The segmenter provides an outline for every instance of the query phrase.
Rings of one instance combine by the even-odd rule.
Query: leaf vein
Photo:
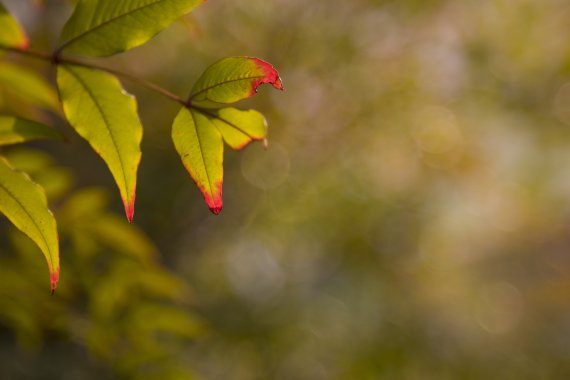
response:
[[[44,243],[47,250],[48,250],[51,269],[55,269],[55,264],[53,260],[53,253],[50,246],[39,225],[35,219],[30,213],[24,206],[22,202],[17,198],[13,192],[12,192],[0,182],[0,187],[13,199],[14,199],[19,206],[29,218],[39,234]]]
[[[169,0],[158,0],[148,4],[143,5],[139,7],[118,15],[97,25],[92,28],[81,33],[73,37],[61,44],[57,51],[60,52],[69,46],[73,44],[78,40],[82,38],[86,35],[111,23],[114,22],[123,17],[131,16],[131,15],[144,9],[158,4]]]

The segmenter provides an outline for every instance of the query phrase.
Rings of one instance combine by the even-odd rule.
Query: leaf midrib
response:
[[[125,194],[127,201],[130,201],[130,189],[128,189],[128,182],[126,176],[124,163],[112,130],[109,126],[110,124],[106,116],[93,93],[90,89],[80,77],[71,68],[67,68],[68,70],[84,88],[86,92],[92,100],[100,114],[103,120],[112,142],[119,161],[124,182],[124,185],[127,190],[127,194]]]
[[[57,50],[62,51],[71,45],[72,45],[78,40],[82,38],[86,35],[111,23],[123,17],[126,17],[131,15],[146,8],[153,6],[157,4],[169,0],[157,0],[157,1],[141,6],[137,8],[116,16],[108,20],[107,20],[96,26],[79,34],[63,43]]]
[[[257,76],[247,77],[245,77],[232,79],[223,81],[224,82],[219,82],[213,85],[204,88],[197,92],[190,95],[190,100],[194,99],[196,96],[208,91],[216,87],[226,84],[234,82],[236,82],[244,80],[250,80],[263,78],[266,76],[264,75]]]
[[[214,187],[211,180],[209,173],[208,167],[206,164],[205,156],[204,155],[204,151],[201,140],[200,135],[198,131],[198,124],[194,116],[193,112],[190,110],[187,112],[189,112],[193,122],[200,150],[200,154],[208,182],[209,186],[209,192],[213,202],[214,200],[214,190],[213,192]]]

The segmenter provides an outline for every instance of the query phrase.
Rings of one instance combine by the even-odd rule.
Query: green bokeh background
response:
[[[100,62],[154,81],[180,95],[186,95],[204,68],[224,56],[243,55],[260,57],[275,65],[284,81],[284,93],[263,85],[256,97],[239,105],[263,111],[269,121],[269,150],[256,143],[242,152],[225,151],[224,211],[218,217],[210,214],[193,182],[185,172],[170,140],[170,126],[179,106],[133,83],[123,83],[137,98],[145,130],[134,226],[124,220],[120,197],[104,164],[56,114],[43,112],[1,89],[2,110],[49,122],[65,134],[69,142],[36,143],[3,150],[3,154],[47,188],[61,234],[62,273],[57,295],[50,297],[45,264],[38,250],[3,218],[0,223],[0,379],[262,379],[297,380],[360,379],[570,379],[570,3],[565,0],[350,0],[210,0],[146,45]],[[72,10],[69,1],[4,1],[26,28],[36,50],[54,49],[59,31]],[[53,69],[39,62],[11,55],[4,58],[41,71],[53,82]]]

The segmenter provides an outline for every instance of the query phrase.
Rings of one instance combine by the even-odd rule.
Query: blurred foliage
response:
[[[62,235],[62,279],[58,295],[50,297],[44,286],[45,269],[33,245],[3,222],[0,254],[1,377],[10,379],[121,378],[187,378],[186,369],[200,379],[563,379],[570,376],[570,133],[570,3],[563,0],[420,1],[416,0],[293,1],[289,0],[209,1],[145,46],[111,59],[116,67],[150,79],[184,96],[203,68],[225,55],[257,56],[274,63],[284,81],[285,93],[268,92],[244,103],[263,111],[269,122],[269,150],[254,145],[241,154],[226,152],[225,209],[218,218],[209,214],[171,147],[169,127],[178,107],[128,83],[124,84],[138,96],[145,131],[135,227],[122,222],[120,205],[91,186],[115,187],[101,162],[59,119],[4,95],[3,108],[50,123],[69,137],[69,143],[33,143],[34,153],[9,150],[10,155],[41,154],[34,179],[47,185]],[[40,8],[30,1],[12,0],[5,3],[24,22],[36,49],[50,50],[70,9],[67,1],[45,0]],[[26,60],[25,66],[49,74],[48,68]],[[13,63],[25,63],[21,58],[8,56]]]

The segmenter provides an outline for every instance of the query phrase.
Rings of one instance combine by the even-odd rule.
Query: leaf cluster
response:
[[[142,154],[140,146],[143,136],[143,127],[138,114],[136,98],[124,90],[119,77],[134,81],[180,104],[181,108],[172,125],[172,140],[185,168],[195,182],[211,211],[216,215],[222,211],[223,157],[224,142],[233,149],[242,149],[253,141],[267,139],[267,124],[263,115],[255,110],[242,110],[229,105],[255,95],[258,87],[267,83],[278,89],[283,89],[278,73],[269,63],[254,57],[235,57],[225,58],[213,64],[199,77],[186,100],[146,80],[89,62],[90,57],[108,57],[141,45],[200,4],[203,0],[81,0],[62,30],[57,48],[50,54],[30,50],[28,37],[16,21],[0,3],[0,50],[41,59],[56,66],[58,98],[50,84],[33,71],[7,62],[0,62],[0,83],[2,90],[12,93],[33,105],[61,115],[104,161],[117,184],[128,221],[132,222],[135,210],[137,174]],[[4,158],[0,158],[0,211],[40,247],[48,263],[53,293],[59,278],[59,248],[56,221],[49,209],[42,189],[24,173],[17,170]],[[0,145],[6,145],[47,138],[60,138],[59,134],[50,127],[17,115],[0,115]]]

